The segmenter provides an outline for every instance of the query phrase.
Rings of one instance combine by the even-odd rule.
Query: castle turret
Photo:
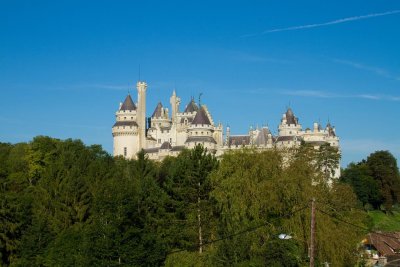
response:
[[[197,144],[201,144],[211,152],[216,152],[216,146],[217,142],[215,140],[213,136],[214,131],[214,127],[212,125],[204,107],[201,107],[194,118],[191,125],[190,125],[188,133],[188,137],[185,143],[186,147],[190,148],[194,148]]]
[[[171,117],[173,125],[174,124],[177,122],[177,113],[179,112],[180,98],[176,96],[176,93],[174,89],[171,97],[170,98],[170,102],[172,110]]]
[[[113,156],[122,156],[130,159],[135,157],[138,151],[139,143],[138,133],[137,114],[137,108],[132,99],[130,95],[128,94],[123,103],[120,103],[118,111],[116,113],[116,122],[112,128],[112,133],[114,141]]]
[[[146,148],[146,96],[147,84],[146,82],[138,81],[137,83],[138,99],[137,118],[138,116],[137,122],[138,126],[139,138],[139,150]]]
[[[279,133],[277,134],[280,136],[293,136],[298,135],[299,131],[301,131],[301,126],[298,121],[298,119],[294,114],[291,108],[287,108],[286,114],[285,112],[282,117],[281,122],[278,128]]]
[[[226,137],[225,144],[226,146],[230,146],[230,141],[229,143],[230,137],[230,129],[229,124],[226,128]]]

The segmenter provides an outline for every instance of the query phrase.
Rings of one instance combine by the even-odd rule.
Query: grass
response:
[[[400,212],[396,211],[393,212],[393,215],[386,215],[384,212],[375,210],[376,211],[369,211],[368,214],[371,219],[372,219],[373,225],[373,230],[377,231],[378,230],[388,232],[395,232],[393,231],[399,232],[400,230]]]

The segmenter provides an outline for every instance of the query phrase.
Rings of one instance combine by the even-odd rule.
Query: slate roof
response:
[[[192,98],[188,105],[186,107],[184,111],[185,113],[189,113],[194,112],[199,110],[199,108],[196,104],[193,98]]]
[[[229,146],[234,145],[249,145],[250,143],[250,136],[248,135],[242,135],[238,136],[230,136],[228,140],[228,144]]]
[[[254,144],[257,145],[267,145],[268,141],[268,135],[271,134],[270,130],[267,128],[265,127],[264,126],[258,134],[254,141]]]
[[[326,127],[328,131],[328,135],[331,136],[335,137],[336,135],[333,129],[333,128],[329,122],[328,123]]]
[[[135,110],[137,109],[130,95],[131,94],[128,94],[123,103],[121,107],[120,106],[120,110]]]
[[[124,126],[136,126],[136,127],[138,126],[136,122],[134,121],[117,121],[113,126],[113,127]]]
[[[205,110],[203,109],[205,108],[200,108],[200,109],[196,114],[192,122],[192,124],[203,125],[211,125],[211,123]]]
[[[159,149],[160,148],[148,148],[143,150],[145,151],[143,152],[148,153],[158,153]]]
[[[287,108],[289,109],[286,112],[286,120],[288,125],[292,124],[297,125],[298,123],[298,118],[294,116],[294,114],[291,108]]]
[[[214,138],[210,136],[191,136],[189,137],[188,137],[185,143],[194,142],[208,142],[216,144],[216,142]]]
[[[160,149],[172,149],[172,147],[170,143],[169,142],[165,142],[161,145]]]
[[[186,147],[184,146],[176,146],[172,147],[171,151],[181,151]]]
[[[162,113],[162,110],[163,106],[161,102],[159,102],[156,107],[151,117],[153,118],[160,117],[161,117]]]

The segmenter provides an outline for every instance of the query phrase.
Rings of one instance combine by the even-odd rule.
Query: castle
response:
[[[328,123],[324,129],[319,123],[314,123],[313,129],[303,129],[298,119],[290,108],[284,113],[278,128],[278,133],[275,137],[267,127],[252,129],[245,135],[231,135],[230,127],[226,127],[226,134],[224,139],[222,124],[215,123],[206,105],[196,105],[193,97],[185,107],[184,111],[180,112],[181,99],[177,96],[174,90],[170,99],[171,112],[159,102],[151,116],[146,121],[146,94],[147,86],[145,82],[139,81],[137,85],[138,97],[135,105],[129,93],[116,113],[116,121],[112,128],[114,143],[113,156],[122,156],[126,158],[134,158],[142,148],[151,160],[161,160],[167,156],[176,156],[183,148],[192,148],[201,143],[208,151],[218,156],[229,150],[251,147],[261,150],[275,148],[286,148],[298,146],[303,142],[309,143],[316,148],[327,143],[331,146],[339,148],[339,140],[334,128]],[[335,172],[335,177],[340,176],[340,170]]]

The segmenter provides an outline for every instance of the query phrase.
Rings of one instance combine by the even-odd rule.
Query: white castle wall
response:
[[[139,140],[137,136],[127,135],[122,135],[114,138],[114,156],[123,156],[127,158],[132,159],[136,157],[137,152],[137,148],[139,145]],[[126,150],[126,155],[125,152],[125,148]]]

